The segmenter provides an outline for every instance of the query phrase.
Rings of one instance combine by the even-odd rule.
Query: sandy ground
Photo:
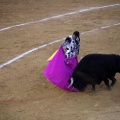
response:
[[[103,83],[96,87],[96,92],[94,95],[91,91],[91,86],[88,86],[85,92],[71,93],[60,89],[55,86],[46,79],[43,75],[43,71],[47,65],[47,60],[50,55],[64,42],[62,40],[61,42],[50,45],[44,48],[38,50],[29,54],[13,63],[4,67],[0,69],[0,120],[120,120],[120,74],[116,74],[117,81],[116,85],[112,89],[112,91],[108,91],[106,87]],[[73,33],[73,31],[78,30],[82,33],[88,31],[98,28],[98,30],[83,34],[81,34],[81,46],[79,58],[87,54],[92,53],[111,53],[120,54],[120,26],[111,26],[111,25],[115,24],[120,23],[120,6],[112,7],[96,10],[84,12],[72,15],[65,16],[60,18],[48,20],[48,21],[31,24],[24,26],[12,28],[8,30],[2,31],[0,33],[0,65],[31,49],[50,42],[59,39],[63,38]],[[23,23],[26,23],[39,20],[53,16],[75,11],[92,7],[95,7],[113,4],[120,4],[119,0],[62,0],[12,0],[10,1],[6,0],[2,0],[0,3],[0,29],[6,27]],[[103,26],[108,26],[106,25],[110,25],[111,27],[104,29],[99,29]]]

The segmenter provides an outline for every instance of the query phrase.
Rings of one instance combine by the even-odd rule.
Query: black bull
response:
[[[74,70],[71,78],[69,81],[73,87],[78,89],[80,91],[84,91],[84,89],[88,86],[86,85],[91,84],[92,86],[92,90],[95,91],[95,85],[97,84],[99,85],[103,80],[105,84],[108,88],[108,89],[112,89],[111,88],[109,84],[109,80],[112,80],[111,86],[113,86],[114,85],[116,81],[115,77],[114,77],[117,72],[119,72],[120,74],[120,57],[119,55],[111,54],[91,54],[87,55],[83,58],[82,59],[78,64]]]

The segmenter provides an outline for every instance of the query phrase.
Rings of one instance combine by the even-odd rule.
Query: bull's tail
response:
[[[120,56],[119,54],[118,63],[118,67],[117,65],[118,69],[119,74],[120,72]]]

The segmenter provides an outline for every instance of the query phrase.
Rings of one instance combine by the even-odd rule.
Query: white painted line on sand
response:
[[[97,7],[91,7],[87,9],[83,9],[72,12],[66,13],[59,15],[54,16],[46,18],[36,21],[28,22],[29,23],[24,23],[20,24],[7,27],[3,28],[0,29],[0,33],[2,31],[10,30],[8,29],[19,27],[28,25],[37,23],[42,22],[43,22],[54,19],[60,18],[66,16],[75,14],[89,11],[103,9],[103,8],[107,8],[117,6],[119,6],[120,4],[111,4],[113,5],[109,5]]]
[[[42,45],[36,48],[34,48],[16,57],[12,59],[7,62],[4,63],[0,65],[0,69],[6,66],[7,65],[11,64],[12,63],[25,56],[35,51],[48,46],[49,45],[59,42],[65,39],[66,38],[61,38],[63,39],[56,40],[47,44]],[[108,26],[103,26],[99,28],[94,29],[89,31],[83,32],[80,34],[82,35],[96,31],[103,30],[101,29],[106,29],[111,27],[120,25],[120,23],[116,23],[118,24],[108,25],[110,26],[106,25]]]

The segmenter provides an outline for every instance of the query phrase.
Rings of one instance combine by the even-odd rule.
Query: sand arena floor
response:
[[[120,54],[120,5],[114,5],[116,4],[120,4],[120,0],[62,0],[13,0],[9,1],[7,0],[2,0],[0,3],[0,65],[1,65],[30,50],[59,39],[65,38],[67,36],[73,33],[73,31],[78,30],[81,32],[81,46],[79,58],[87,54],[94,53],[109,53]],[[10,64],[0,68],[0,120],[120,120],[120,74],[116,74],[117,81],[116,85],[112,89],[112,91],[108,91],[104,83],[96,87],[96,92],[94,95],[91,91],[91,87],[89,85],[85,92],[71,93],[60,89],[55,86],[46,79],[43,75],[43,71],[47,64],[47,60],[50,55],[63,43],[63,39],[59,42],[55,43],[39,49],[17,60]],[[99,9],[93,9],[90,7],[102,7]],[[85,9],[89,9],[88,10],[80,12],[77,11]],[[49,18],[45,21],[41,19]],[[57,16],[57,18],[53,18],[52,16]],[[1,29],[3,28],[7,28],[10,27],[9,29]],[[68,14],[72,12],[76,13]]]

